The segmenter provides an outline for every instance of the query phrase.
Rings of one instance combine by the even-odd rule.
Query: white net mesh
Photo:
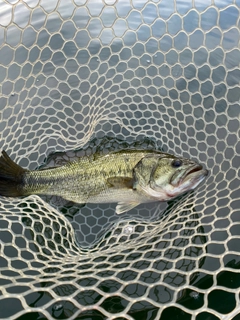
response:
[[[0,197],[0,319],[194,319],[198,320],[239,319],[240,255],[240,112],[239,101],[240,97],[239,0],[190,1],[174,0],[151,1],[141,0],[60,0],[0,0],[0,147],[8,152],[14,160],[24,167],[34,169],[42,164],[47,155],[54,151],[79,150],[74,152],[60,153],[47,159],[47,164],[63,162],[77,155],[88,154],[99,148],[113,150],[118,143],[122,146],[136,142],[148,148],[155,140],[162,150],[199,161],[212,172],[206,183],[196,191],[168,204],[142,205],[119,217],[115,213],[115,205],[88,205],[81,208],[75,204],[58,203],[59,199],[34,196],[13,199]]]

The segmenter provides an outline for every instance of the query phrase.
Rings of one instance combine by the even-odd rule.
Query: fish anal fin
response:
[[[116,207],[116,212],[117,214],[121,214],[132,209],[140,204],[139,202],[118,202],[118,203]]]
[[[108,184],[112,185],[111,186],[111,187],[118,188],[127,188],[132,189],[133,187],[133,179],[129,177],[111,177],[107,179]]]

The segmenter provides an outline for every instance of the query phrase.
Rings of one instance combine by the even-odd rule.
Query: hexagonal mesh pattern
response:
[[[0,121],[1,137],[0,144],[21,166],[33,169],[41,165],[46,156],[55,151],[60,152],[47,158],[45,165],[61,163],[79,155],[88,154],[98,148],[107,150],[134,145],[148,147],[154,144],[165,151],[197,160],[210,170],[210,177],[198,190],[170,203],[143,205],[119,217],[115,213],[115,205],[88,205],[82,208],[74,204],[58,203],[59,199],[34,196],[18,199],[1,197],[0,216],[0,319],[32,318],[68,319],[239,319],[240,258],[240,171],[240,100],[239,0],[190,1],[172,0],[104,0],[36,0],[28,1],[0,0]]]

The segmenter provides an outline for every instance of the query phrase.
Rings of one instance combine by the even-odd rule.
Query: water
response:
[[[38,308],[28,315],[33,319],[45,316],[45,311],[54,318],[74,318],[80,306],[88,306],[84,316],[104,318],[106,314],[93,308],[99,303],[105,310],[115,315],[131,303],[128,315],[139,320],[143,314],[146,319],[177,317],[181,319],[191,319],[191,310],[202,308],[206,290],[210,290],[208,294],[208,306],[195,319],[216,319],[213,310],[225,315],[233,310],[236,304],[235,292],[238,287],[239,251],[239,203],[238,199],[239,177],[239,97],[239,2],[216,1],[213,7],[209,1],[195,1],[195,9],[190,3],[169,1],[154,2],[121,0],[112,7],[113,2],[78,1],[60,2],[57,10],[57,1],[41,1],[41,7],[37,7],[37,2],[16,4],[12,11],[11,1],[1,4],[0,50],[1,112],[1,143],[21,165],[33,169],[40,165],[48,153],[81,148],[92,135],[99,141],[106,135],[130,141],[148,136],[158,142],[163,150],[189,157],[206,165],[212,171],[206,185],[196,194],[179,203],[172,216],[155,224],[144,223],[150,219],[154,222],[163,208],[144,206],[135,214],[138,219],[132,223],[130,218],[116,220],[113,205],[92,205],[82,208],[67,207],[79,244],[85,247],[94,244],[95,253],[120,243],[117,253],[104,253],[86,261],[71,261],[78,251],[72,244],[70,226],[55,211],[44,208],[41,201],[34,198],[12,203],[3,199],[1,215],[1,238],[4,248],[1,259],[3,295],[19,294],[30,308]],[[12,318],[19,312],[19,318],[24,317],[20,300],[12,297],[4,299],[4,310],[0,310],[1,317]],[[149,291],[148,302],[144,297],[146,287]],[[134,294],[136,302],[126,298]],[[29,293],[30,283],[36,291]],[[68,301],[69,295],[74,295],[73,302]],[[64,259],[70,259],[69,265],[63,263]],[[189,208],[184,207],[184,203],[192,203]],[[168,301],[168,308],[160,309]],[[105,232],[106,224],[110,229]],[[11,285],[12,278],[16,285]]]

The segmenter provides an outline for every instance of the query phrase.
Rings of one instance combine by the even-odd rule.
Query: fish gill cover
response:
[[[210,170],[210,177],[197,190],[171,202],[142,205],[122,216],[116,216],[114,204],[92,204],[81,207],[55,199],[33,195],[23,198],[0,198],[0,319],[7,319],[142,319],[237,319],[239,312],[240,263],[239,186],[240,143],[239,138],[240,109],[239,68],[240,63],[239,40],[239,1],[154,1],[106,0],[42,1],[0,1],[0,126],[1,132],[0,147],[8,152],[13,160],[25,168],[34,169],[42,165],[46,156],[50,155],[45,164],[67,161],[75,155],[69,150],[88,154],[98,148],[109,150],[122,143],[128,146],[147,137],[146,148],[155,140],[160,150],[195,160]],[[100,145],[105,136],[112,138],[107,142]]]

